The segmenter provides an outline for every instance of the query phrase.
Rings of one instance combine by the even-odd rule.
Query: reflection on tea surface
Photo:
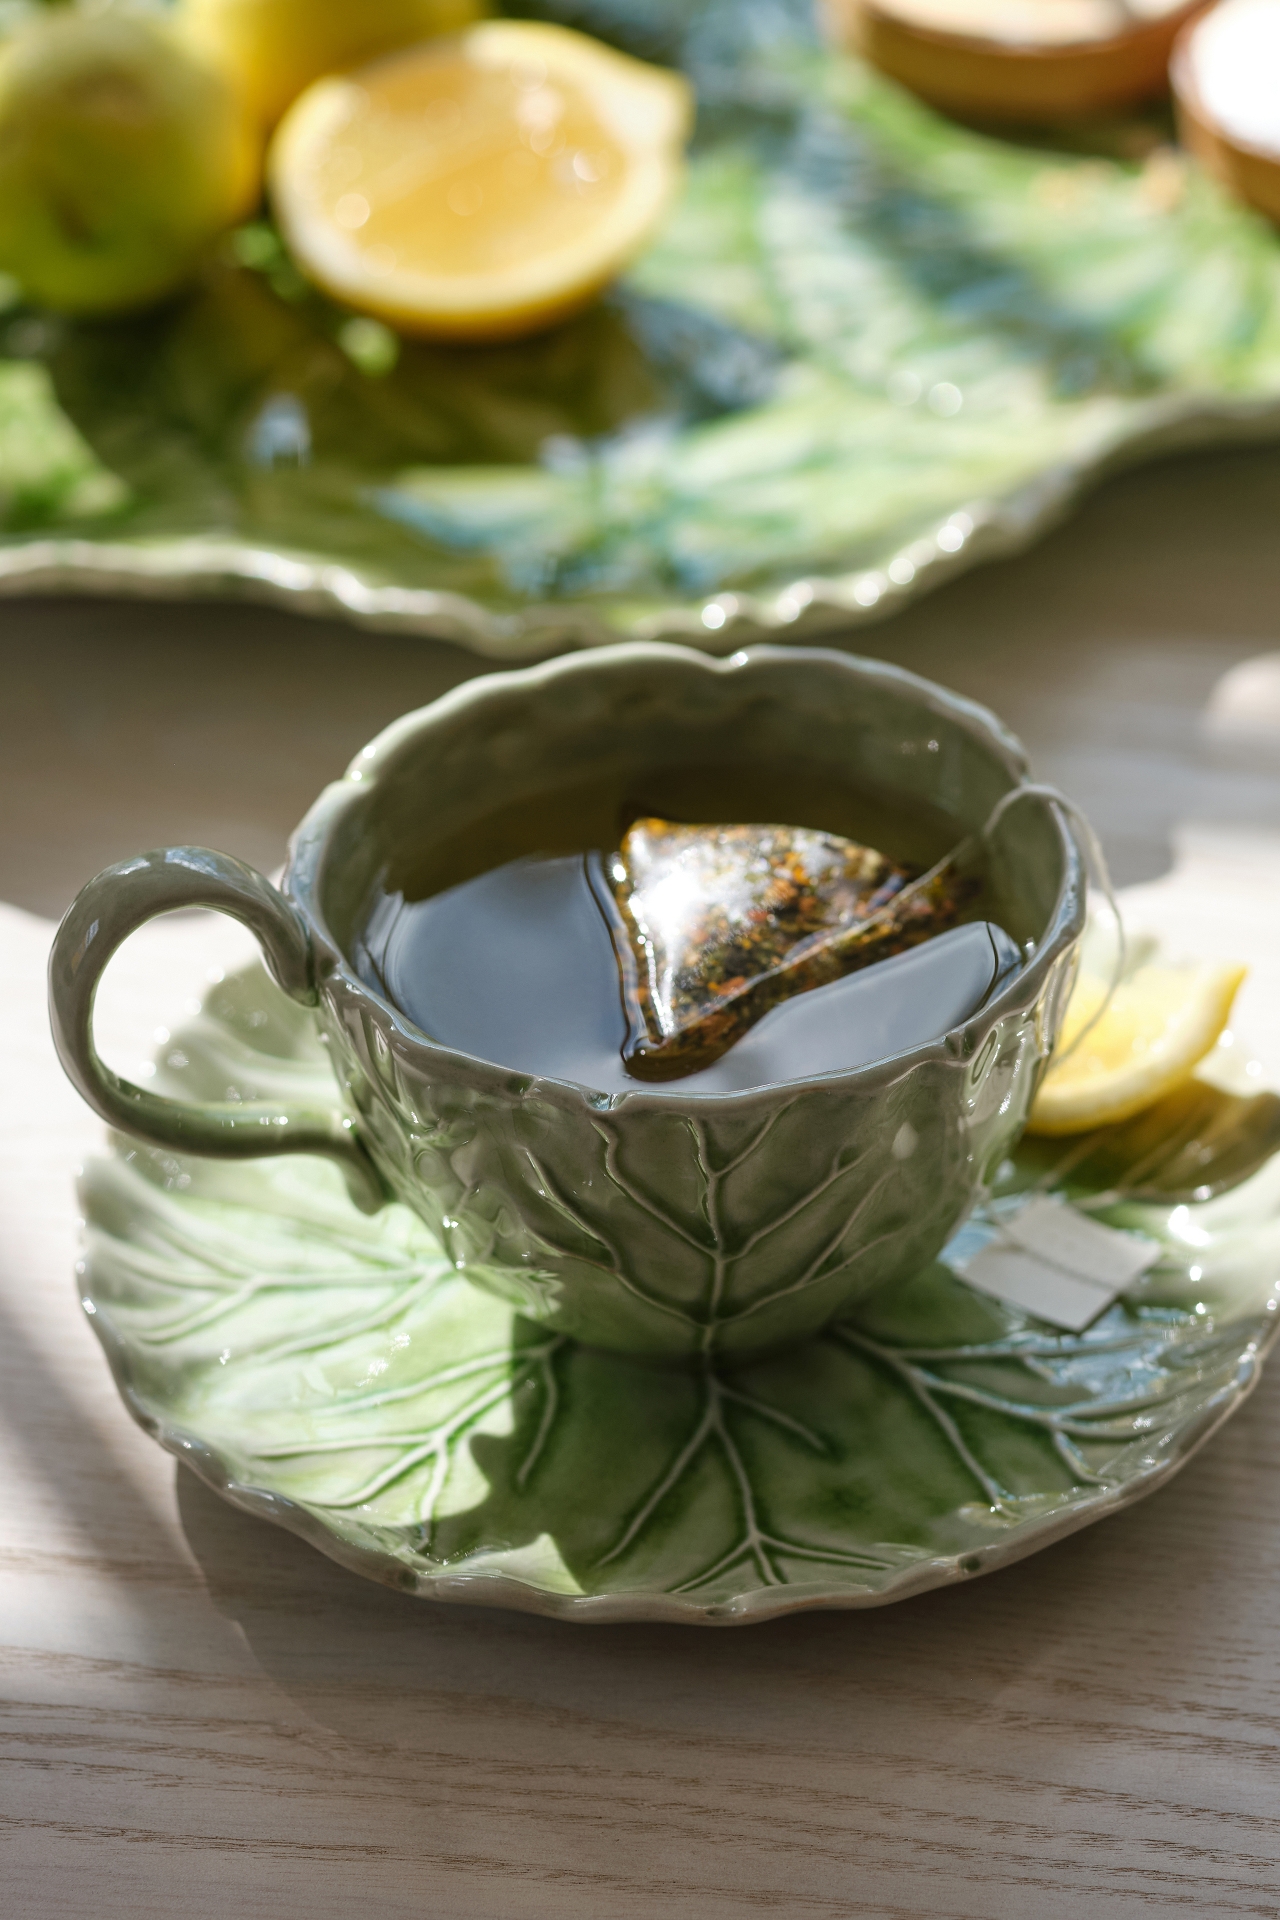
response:
[[[692,1092],[734,1091],[863,1065],[932,1041],[971,1015],[1022,956],[986,910],[985,876],[971,847],[956,851],[953,825],[805,774],[786,798],[789,818],[803,812],[813,824],[704,824],[663,817],[645,805],[645,789],[573,788],[481,822],[435,849],[429,870],[389,877],[368,911],[354,957],[360,973],[432,1039],[519,1072],[567,1079],[606,1093],[634,1091],[655,1080]],[[663,806],[715,797],[723,816],[727,769],[668,769],[661,777]]]

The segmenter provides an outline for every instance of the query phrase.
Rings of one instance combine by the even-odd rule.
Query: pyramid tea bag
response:
[[[980,885],[957,853],[924,874],[833,833],[778,825],[687,825],[649,817],[635,820],[617,853],[603,863],[605,911],[618,960],[628,1032],[623,1055],[629,1073],[648,1080],[676,1079],[711,1066],[769,1010],[786,999],[915,946],[954,926]]]

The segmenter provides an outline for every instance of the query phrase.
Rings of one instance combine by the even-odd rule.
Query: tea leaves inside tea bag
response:
[[[646,816],[635,821],[605,867],[608,883],[601,905],[609,922],[620,971],[628,1032],[623,1057],[631,1074],[651,1081],[681,1077],[712,1065],[767,1012],[784,1000],[920,944],[955,925],[980,884],[956,854],[924,874],[832,832],[775,825],[688,825]]]

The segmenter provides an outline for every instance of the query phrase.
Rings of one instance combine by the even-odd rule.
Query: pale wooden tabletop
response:
[[[1280,1916],[1280,1361],[1245,1408],[1171,1486],[1136,1508],[993,1578],[873,1613],[815,1615],[737,1632],[567,1626],[516,1615],[423,1604],[358,1581],[295,1540],[226,1507],[130,1425],[74,1300],[72,1168],[97,1131],[53,1068],[37,1002],[45,925],[0,915],[3,1155],[0,1172],[0,1651],[4,1722],[0,1806],[0,1909],[14,1920],[440,1915],[461,1920],[646,1920],[646,1916],[1011,1916],[1055,1920],[1164,1914]],[[1234,681],[1237,730],[1206,738],[1202,715],[1224,673],[1280,645],[1280,454],[1252,453],[1175,463],[1114,482],[1031,557],[970,576],[859,642],[993,703],[1098,821],[1122,882],[1154,878],[1169,864],[1173,832],[1188,821],[1280,831],[1280,751],[1266,737],[1270,680]],[[47,918],[99,864],[160,842],[203,839],[271,867],[312,794],[380,724],[475,670],[464,655],[254,611],[64,602],[0,607],[7,698],[0,706],[0,898]]]

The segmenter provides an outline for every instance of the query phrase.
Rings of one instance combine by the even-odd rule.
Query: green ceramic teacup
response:
[[[361,978],[351,958],[372,896],[387,875],[498,815],[514,821],[575,782],[643,779],[650,794],[693,766],[779,775],[800,767],[947,817],[960,841],[1026,773],[1022,749],[988,712],[911,674],[833,651],[761,648],[723,661],[671,646],[633,644],[474,681],[389,727],[318,800],[296,834],[282,893],[240,862],[197,848],[158,851],[106,871],[82,892],[60,929],[51,960],[51,1006],[59,1055],[79,1090],[107,1121],[171,1150],[236,1158],[291,1151],[334,1155],[370,1205],[388,1191],[422,1214],[467,1276],[515,1301],[524,1313],[587,1342],[656,1359],[688,1360],[768,1349],[807,1338],[855,1298],[932,1259],[972,1205],[1020,1132],[1068,992],[1084,914],[1084,860],[1063,811],[1038,793],[1005,810],[990,837],[996,915],[1031,957],[973,1018],[935,1043],[870,1066],[738,1093],[700,1094],[649,1086],[613,1098],[567,1082],[523,1075],[434,1043]],[[341,1088],[330,1112],[171,1102],[117,1078],[92,1046],[93,991],[108,957],[129,932],[158,912],[198,904],[229,912],[252,928],[281,987],[317,1012]]]

